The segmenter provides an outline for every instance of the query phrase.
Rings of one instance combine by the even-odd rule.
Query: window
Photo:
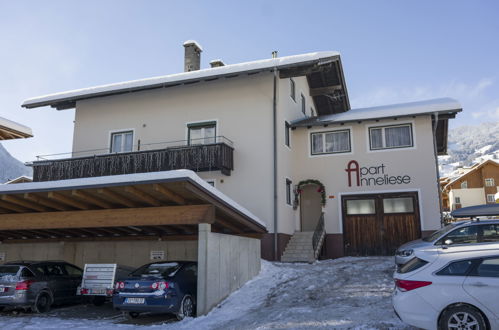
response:
[[[116,132],[111,134],[111,147],[110,149],[111,153],[131,152],[133,148],[133,131],[127,131],[125,132]]]
[[[189,145],[205,144],[209,144],[216,143],[216,122],[205,122],[203,123],[198,123],[188,124],[188,141]]]
[[[81,269],[78,268],[71,265],[65,264],[64,266],[68,275],[71,276],[78,277],[82,276],[83,273]]]
[[[485,181],[485,186],[490,187],[491,187],[495,186],[495,183],[494,178],[486,178]]]
[[[315,112],[313,108],[310,108],[310,114],[313,118],[315,116]]]
[[[413,147],[412,126],[410,123],[405,125],[391,126],[379,127],[375,127],[369,128],[370,144],[370,149],[374,150],[396,148]]]
[[[291,127],[289,123],[287,122],[285,122],[285,145],[289,147],[290,147],[290,129]]]
[[[305,98],[303,94],[301,94],[301,109],[303,114],[306,115],[306,102]]]
[[[454,198],[455,204],[461,204],[460,197],[456,197]]]
[[[293,79],[290,79],[290,96],[296,103],[296,92],[295,83]]]
[[[495,195],[493,194],[487,194],[487,203],[495,203]]]
[[[427,261],[417,258],[413,258],[408,262],[397,269],[397,272],[403,274],[411,272],[416,270],[429,263]]]
[[[346,200],[347,215],[373,214],[375,214],[375,200],[373,199],[366,199],[362,200]]]
[[[467,181],[463,181],[462,183],[461,181],[461,189],[467,189],[468,188]]]
[[[437,244],[444,245],[446,241],[450,240],[452,245],[459,244],[472,244],[478,242],[478,226],[468,226],[466,227],[458,228],[450,233],[440,240]]]
[[[335,131],[315,133],[311,133],[311,151],[312,155],[351,152],[350,137],[350,130],[342,130],[340,131]]]
[[[450,263],[449,265],[443,268],[443,269],[436,273],[436,275],[447,276],[466,276],[471,269],[473,265],[478,261],[476,260],[461,260],[463,261],[458,261]]]
[[[492,258],[488,259],[484,259],[482,262],[471,275],[472,276],[487,277],[494,277],[498,278],[499,276],[499,258]]]
[[[215,180],[206,180],[207,183],[214,187],[215,187]]]
[[[289,205],[293,204],[292,203],[291,193],[292,191],[292,181],[288,179],[286,179],[286,203]]]
[[[482,235],[481,242],[499,242],[499,225],[495,224],[489,224],[487,225],[481,225],[480,228],[481,226]]]
[[[405,197],[401,198],[387,198],[383,199],[383,206],[384,212],[385,214],[394,213],[410,213],[414,212],[413,199],[414,198],[408,197]]]

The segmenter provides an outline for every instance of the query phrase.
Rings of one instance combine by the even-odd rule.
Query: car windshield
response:
[[[0,267],[0,281],[11,281],[17,280],[17,274],[20,268],[20,266],[10,265],[3,265],[1,266]]]
[[[435,232],[429,236],[422,239],[424,241],[428,242],[432,242],[438,238],[442,235],[454,228],[457,224],[458,223],[452,223],[445,226],[439,230]]]
[[[164,278],[173,275],[179,268],[181,264],[174,262],[170,262],[166,263],[156,263],[143,266],[131,273],[131,276],[138,277],[153,277]]]

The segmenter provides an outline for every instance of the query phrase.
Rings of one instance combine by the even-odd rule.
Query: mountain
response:
[[[16,178],[23,175],[28,176],[32,176],[32,169],[26,166],[21,162],[10,155],[8,151],[0,143],[0,183],[4,183],[8,181]]]
[[[472,126],[464,126],[449,130],[448,141],[448,156],[439,156],[439,168],[441,176],[449,176],[458,167],[469,166],[474,163],[478,163],[488,159],[495,159],[499,162],[499,122],[493,122]]]

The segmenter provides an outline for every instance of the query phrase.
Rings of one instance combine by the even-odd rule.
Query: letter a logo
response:
[[[355,172],[356,176],[356,186],[360,186],[360,171],[358,162],[354,160],[352,160],[347,164],[347,168],[344,170],[347,172],[348,180],[348,186],[350,187],[352,186],[352,182],[351,175],[352,177],[352,172]]]

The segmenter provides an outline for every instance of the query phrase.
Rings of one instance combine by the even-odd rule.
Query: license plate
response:
[[[5,289],[7,288],[4,287],[0,287],[0,293],[2,293],[6,291]]]
[[[145,302],[145,298],[126,298],[125,301],[126,304],[144,304]]]
[[[106,289],[98,288],[96,289],[92,289],[90,290],[90,294],[96,294],[94,295],[101,294],[106,294]]]

